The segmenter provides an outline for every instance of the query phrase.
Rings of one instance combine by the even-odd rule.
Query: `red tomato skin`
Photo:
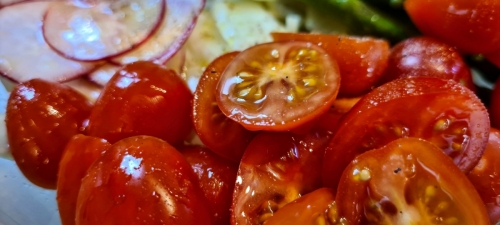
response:
[[[290,202],[300,197],[321,187],[321,164],[325,147],[328,143],[330,136],[322,131],[313,130],[305,134],[300,135],[289,132],[261,132],[255,137],[247,148],[238,169],[237,179],[233,195],[233,201],[231,211],[231,222],[238,225],[249,224],[259,224],[264,212],[262,206],[266,205],[268,201],[274,202],[278,205],[282,205]]]
[[[163,140],[149,136],[136,136],[127,138],[115,143],[96,161],[92,164],[82,182],[77,202],[76,225],[93,225],[98,224],[102,225],[115,224],[177,224],[181,225],[211,224],[211,218],[206,205],[206,200],[199,186],[196,176],[188,163],[176,149]]]
[[[338,206],[338,216],[347,220],[350,225],[372,224],[366,221],[366,200],[370,198],[379,202],[386,201],[394,203],[396,213],[391,215],[390,221],[395,222],[421,222],[415,224],[429,224],[429,209],[425,207],[421,210],[418,218],[405,218],[399,215],[403,215],[400,210],[407,210],[401,205],[413,203],[407,199],[416,197],[415,190],[425,192],[425,190],[419,189],[428,185],[443,188],[445,192],[454,202],[450,202],[462,211],[456,214],[465,213],[467,221],[459,221],[460,224],[468,224],[485,225],[489,224],[486,210],[478,194],[465,175],[455,166],[453,161],[438,148],[429,142],[415,138],[400,138],[378,149],[366,152],[356,157],[343,172],[341,180],[335,200]],[[369,171],[368,181],[356,177],[362,169]],[[432,179],[422,178],[424,173]],[[426,201],[422,198],[415,201]],[[419,207],[416,204],[412,206]]]
[[[408,128],[401,137],[415,137],[430,139],[434,137],[433,129],[440,116],[448,114],[458,118],[468,125],[467,130],[469,130],[468,144],[454,157],[454,161],[464,173],[468,173],[478,162],[486,146],[490,127],[489,117],[485,107],[472,91],[451,80],[446,80],[435,78],[418,77],[394,80],[375,89],[366,95],[348,112],[341,118],[334,132],[333,137],[326,151],[323,166],[323,181],[325,186],[336,189],[342,172],[349,163],[359,154],[365,151],[370,150],[362,146],[364,137],[368,137],[376,124],[381,121],[385,124],[385,121],[403,123],[403,128]],[[392,139],[382,140],[386,143],[378,143],[383,145],[400,137],[390,137]],[[445,140],[444,134],[439,134],[440,138]],[[374,146],[372,149],[382,146]],[[418,118],[413,117],[418,114]]]
[[[497,79],[494,86],[493,90],[491,93],[491,97],[489,107],[489,111],[491,119],[491,123],[492,127],[494,127],[498,129],[500,129],[500,79]]]
[[[217,104],[216,96],[215,92],[221,75],[227,66],[239,52],[232,52],[221,56],[213,61],[204,72],[195,91],[192,106],[192,118],[196,132],[205,146],[217,154],[234,162],[239,163],[246,147],[255,135],[255,133],[248,130],[238,123],[228,118],[222,113]]]
[[[475,87],[473,83],[469,66],[463,60],[459,52],[454,47],[430,37],[414,37],[401,42],[392,48],[387,68],[382,79],[383,84],[399,78],[422,77],[432,77],[444,79],[451,79],[474,91]]]
[[[491,128],[488,144],[484,153],[481,159],[474,169],[468,174],[468,178],[475,187],[482,199],[488,211],[491,224],[495,224],[500,221],[500,203],[498,200],[500,197],[500,131],[494,128]]]
[[[461,51],[467,53],[488,53],[500,49],[500,32],[498,31],[500,27],[500,1],[496,0],[450,0],[446,1],[424,0],[409,0],[404,3],[405,9],[414,23],[425,35],[436,38],[456,47]]]
[[[230,213],[228,209],[230,208],[232,201],[232,196],[236,179],[237,170],[238,168],[236,164],[217,155],[208,149],[200,146],[191,146],[180,150],[184,157],[191,165],[199,180],[200,185],[208,201],[210,209],[212,213],[214,224],[221,225],[230,225]]]
[[[357,96],[366,93],[374,87],[386,69],[390,50],[388,42],[384,40],[365,37],[361,38],[352,36],[315,34],[295,33],[272,33],[273,41],[305,41],[313,43],[325,49],[337,62],[341,76],[339,96]]]
[[[83,122],[88,119],[90,113],[91,107],[90,103],[80,94],[68,87],[57,83],[52,83],[39,79],[35,79],[17,85],[10,95],[7,106],[6,119],[7,135],[11,152],[18,166],[25,176],[34,184],[44,188],[55,189],[59,164],[63,151],[67,143],[73,135],[84,132]]]
[[[324,217],[328,210],[332,207],[335,202],[335,193],[332,189],[326,188],[320,188],[299,198],[294,201],[289,203],[277,212],[264,223],[264,225],[280,225],[284,224],[289,225],[296,225],[313,224],[317,223],[319,217]],[[336,210],[333,207],[332,210]]]
[[[160,138],[174,145],[181,144],[192,130],[190,114],[192,95],[184,81],[174,72],[151,62],[136,62],[127,65],[116,73],[104,88],[91,113],[88,128],[88,135],[103,138],[114,143],[124,138],[139,135],[148,135]]]
[[[74,225],[75,221],[76,207],[80,184],[87,171],[91,164],[99,158],[111,145],[106,140],[79,134],[74,136],[73,136],[66,146],[59,167],[57,186],[57,200],[60,217],[63,225]]]

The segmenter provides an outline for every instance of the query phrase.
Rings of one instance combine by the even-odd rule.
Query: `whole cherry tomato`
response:
[[[181,152],[184,157],[191,165],[199,180],[200,186],[208,201],[210,210],[214,219],[214,224],[221,225],[230,225],[230,214],[229,209],[231,205],[233,192],[238,168],[236,164],[221,157],[215,154],[206,148],[198,146],[191,146],[181,150]]]
[[[15,87],[10,96],[7,105],[6,118],[7,134],[11,152],[18,166],[28,180],[39,186],[46,188],[56,188],[57,177],[60,160],[64,149],[71,137],[84,131],[84,121],[89,117],[91,106],[89,102],[80,94],[67,86],[57,83],[53,83],[38,79],[34,79],[20,84]]]
[[[491,128],[488,144],[484,153],[478,164],[476,166],[468,175],[469,179],[475,187],[482,199],[488,211],[491,224],[495,224],[500,222],[500,202],[498,201],[500,198],[500,131],[494,128]]]
[[[239,53],[233,52],[221,56],[213,61],[206,69],[201,77],[198,85],[194,94],[192,116],[195,130],[204,145],[214,152],[223,157],[233,161],[239,163],[245,149],[256,133],[248,130],[238,123],[225,116],[220,110],[216,100],[216,88],[221,75],[227,66]]]
[[[175,145],[182,143],[192,129],[192,124],[190,116],[192,95],[184,81],[174,72],[151,62],[136,62],[128,65],[118,71],[104,88],[91,113],[88,128],[88,135],[103,138],[113,143],[124,138],[136,135],[148,135],[157,137]]]
[[[496,50],[500,50],[500,13],[500,0],[406,0],[404,5],[407,12],[417,27],[425,34],[443,41],[467,53],[488,53]]]
[[[136,224],[153,225],[157,224],[196,225],[211,224],[211,219],[205,198],[194,173],[190,165],[175,148],[163,140],[149,136],[133,136],[117,142],[92,164],[82,181],[77,202],[76,225],[87,225]]]
[[[91,164],[99,158],[111,145],[106,140],[98,138],[86,136],[80,134],[72,137],[66,146],[59,167],[57,187],[57,196],[58,208],[61,219],[62,225],[75,225],[75,219],[77,200],[82,178],[85,176],[87,171]]]
[[[383,84],[398,78],[421,77],[432,77],[446,79],[451,79],[462,84],[472,90],[475,90],[469,66],[463,60],[461,55],[454,47],[430,37],[414,37],[403,41],[394,46],[389,57],[389,63],[382,79]]]
[[[324,184],[328,187],[336,189],[338,181],[343,170],[358,154],[381,147],[394,140],[407,137],[416,137],[428,140],[440,147],[446,154],[450,156],[464,173],[468,173],[476,165],[484,151],[487,143],[490,126],[489,117],[485,107],[473,92],[452,80],[419,77],[413,78],[398,79],[380,86],[361,98],[354,107],[341,118],[329,146],[326,150],[323,166]]]
[[[227,67],[221,77],[217,89],[217,101],[220,109],[226,116],[250,130],[285,131],[297,130],[312,123],[329,109],[336,97],[339,89],[340,75],[336,61],[321,48],[310,43],[302,42],[274,42],[254,46],[238,54]]]
[[[431,143],[418,138],[402,138],[388,144],[381,148],[366,152],[355,158],[344,171],[335,200],[338,207],[338,216],[350,225],[379,224],[452,224],[489,225],[488,215],[479,195],[472,184],[468,181],[466,176],[442,150]]]
[[[341,79],[340,84],[339,95],[344,96],[357,96],[366,93],[374,87],[386,68],[389,55],[389,43],[385,40],[366,37],[359,37],[340,35],[310,34],[304,33],[272,33],[272,36],[275,41],[304,41],[314,43],[322,48],[337,61],[339,68]]]

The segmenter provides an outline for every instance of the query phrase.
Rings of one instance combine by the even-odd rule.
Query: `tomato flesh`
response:
[[[226,116],[239,123],[250,130],[287,131],[292,130],[311,122],[327,111],[335,99],[338,92],[340,77],[336,61],[332,58],[322,49],[310,43],[300,42],[274,42],[254,46],[242,52],[233,59],[221,76],[217,89],[217,101],[221,110]]]
[[[321,163],[325,148],[328,143],[329,137],[327,133],[311,131],[306,134],[300,135],[288,132],[274,133],[263,132],[257,135],[252,141],[245,152],[239,167],[233,198],[232,213],[232,224],[262,224],[277,211],[285,205],[303,195],[321,187]]]
[[[230,161],[226,160],[215,154],[206,148],[198,146],[191,146],[181,150],[181,152],[184,157],[191,165],[199,180],[200,186],[208,201],[210,209],[212,213],[214,224],[221,225],[230,224],[230,214],[228,209],[230,208],[232,200],[232,195],[236,179],[237,165]]]
[[[373,87],[383,74],[387,64],[390,50],[389,43],[385,40],[366,37],[357,37],[341,35],[309,34],[303,33],[272,33],[272,36],[275,41],[304,41],[314,43],[322,48],[337,61],[341,77],[341,82],[339,91],[339,95],[344,96],[357,96],[366,93]]]
[[[151,136],[133,136],[117,142],[92,164],[82,182],[77,200],[76,223],[80,225],[111,224],[180,224],[186,225],[193,224],[211,224],[211,217],[207,208],[206,200],[197,182],[197,178],[189,164],[178,151],[165,141]]]
[[[416,37],[407,39],[393,47],[390,54],[388,66],[382,79],[384,83],[400,78],[419,77],[432,77],[446,79],[451,79],[472,90],[475,90],[469,66],[463,60],[461,55],[454,47],[430,37]]]
[[[378,148],[398,138],[411,137],[419,137],[430,141],[438,146],[453,159],[456,164],[464,173],[468,173],[478,162],[486,146],[490,127],[488,114],[485,107],[472,91],[453,81],[434,78],[407,78],[393,81],[381,86],[364,96],[340,121],[325,154],[323,171],[324,181],[327,187],[335,188],[342,172],[355,156],[369,150]]]
[[[106,140],[98,138],[81,135],[74,135],[66,146],[59,167],[57,187],[57,200],[59,213],[63,225],[75,225],[76,204],[78,196],[81,179],[85,176],[88,169],[94,161],[96,161],[111,145]]]
[[[352,161],[343,173],[336,200],[340,217],[348,221],[350,225],[357,224],[489,224],[487,213],[479,195],[463,173],[454,164],[452,160],[448,157],[437,147],[429,142],[415,138],[401,138],[381,148],[361,154]]]
[[[337,218],[337,211],[335,201],[335,194],[332,189],[324,188],[320,188],[299,198],[294,201],[289,203],[277,212],[264,223],[264,225],[280,225],[284,224],[291,225],[318,224],[336,224],[339,222]]]
[[[475,187],[487,208],[491,224],[495,224],[500,222],[500,203],[498,200],[500,197],[500,131],[492,127],[490,134],[488,144],[484,153],[481,159],[474,169],[468,174],[468,178]]]
[[[41,187],[53,189],[56,188],[58,168],[65,147],[71,137],[84,131],[84,121],[88,119],[90,113],[91,107],[90,103],[80,94],[69,87],[63,85],[58,83],[53,83],[39,79],[35,79],[20,84],[15,87],[10,96],[8,101],[6,115],[6,121],[7,135],[11,152],[17,165],[25,176],[33,183]]]
[[[239,52],[233,52],[221,56],[213,61],[206,69],[201,78],[194,94],[192,116],[196,132],[205,146],[219,155],[235,162],[239,162],[247,145],[256,134],[246,129],[238,123],[228,118],[222,113],[217,104],[216,97],[216,88],[221,75],[227,66],[236,56]]]
[[[127,65],[116,73],[104,88],[91,113],[89,121],[88,135],[103,138],[114,143],[124,138],[136,135],[148,135],[157,137],[166,141],[173,145],[181,144],[192,130],[192,125],[190,114],[192,95],[184,81],[173,71],[151,62],[136,62]]]

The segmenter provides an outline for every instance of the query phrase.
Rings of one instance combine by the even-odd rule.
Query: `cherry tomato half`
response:
[[[213,224],[222,225],[230,225],[230,214],[229,209],[232,202],[232,196],[236,179],[237,170],[238,170],[237,164],[220,157],[206,148],[198,146],[191,146],[182,149],[181,152],[184,157],[191,165],[199,180],[200,186],[208,201],[209,205],[209,209],[212,213],[213,219]]]
[[[355,156],[369,150],[379,148],[396,139],[407,137],[419,137],[430,141],[440,147],[446,154],[450,156],[463,172],[467,173],[477,164],[487,144],[490,126],[489,117],[485,107],[473,92],[454,81],[435,78],[424,78],[420,77],[395,80],[377,88],[363,97],[341,120],[325,153],[323,173],[325,185],[335,189],[339,178],[345,167],[353,160]]]
[[[187,225],[198,225],[211,224],[211,217],[208,210],[206,200],[199,186],[197,178],[189,164],[178,151],[165,141],[151,136],[136,136],[123,139],[114,144],[96,161],[92,164],[82,182],[77,202],[76,225],[83,225],[142,224],[164,224]]]
[[[239,167],[233,198],[232,213],[232,223],[242,225],[246,224],[251,225],[263,223],[277,211],[288,203],[293,201],[301,196],[321,187],[321,164],[325,148],[328,143],[330,136],[322,131],[313,130],[305,134],[300,135],[287,132],[261,132],[252,141],[245,152]]]
[[[233,59],[221,76],[217,89],[217,102],[222,112],[227,116],[250,130],[289,131],[311,122],[327,111],[335,99],[339,88],[340,76],[336,61],[332,58],[322,49],[310,43],[300,42],[274,42],[254,46],[242,52]]]
[[[272,36],[275,41],[304,41],[314,43],[322,48],[337,61],[341,77],[339,95],[346,96],[356,96],[368,92],[376,83],[382,75],[387,65],[389,54],[389,43],[385,40],[366,37],[361,38],[357,37],[341,35],[310,34],[304,33],[272,33]]]
[[[339,217],[345,219],[350,225],[365,224],[451,224],[484,225],[489,224],[488,215],[479,195],[466,177],[448,156],[444,155],[442,150],[431,143],[418,138],[401,138],[381,148],[361,154],[352,161],[343,173],[336,199]]]
[[[173,71],[151,62],[137,62],[127,65],[116,73],[104,88],[91,113],[88,128],[88,135],[103,138],[113,143],[127,137],[138,135],[148,135],[157,137],[175,145],[182,143],[192,130],[192,125],[190,115],[192,95],[184,81]]]
[[[475,187],[487,208],[491,224],[495,224],[500,222],[500,146],[500,131],[494,128],[491,128],[488,144],[482,157],[474,169],[468,174],[468,178]]]
[[[441,40],[453,46],[457,46],[459,50],[469,53],[487,53],[500,49],[500,9],[500,0],[495,0],[406,0],[404,4],[406,10],[414,23],[424,34]]]
[[[57,196],[58,208],[62,224],[67,225],[75,225],[75,219],[77,200],[82,178],[86,175],[87,171],[92,163],[98,159],[111,145],[106,140],[98,138],[81,135],[74,135],[66,146],[59,167],[57,187]]]
[[[53,83],[38,79],[34,79],[17,85],[10,95],[7,106],[6,119],[7,134],[11,152],[18,166],[22,172],[30,181],[39,186],[46,188],[56,188],[58,168],[65,147],[71,137],[84,131],[84,121],[89,117],[91,106],[89,102],[80,94],[69,87],[58,83]]]
[[[335,193],[332,189],[326,188],[320,188],[299,198],[294,201],[287,204],[266,221],[263,225],[294,225],[317,224],[337,224],[337,211],[335,201]]]
[[[192,116],[195,129],[200,139],[205,146],[219,155],[235,162],[239,163],[246,147],[255,135],[254,132],[249,131],[238,123],[228,118],[222,113],[217,104],[216,97],[216,88],[222,73],[227,66],[236,56],[239,52],[233,52],[221,56],[213,61],[206,69],[201,78],[194,94]]]

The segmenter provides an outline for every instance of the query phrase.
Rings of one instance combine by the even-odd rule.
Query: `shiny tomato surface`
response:
[[[272,33],[272,36],[275,41],[303,41],[310,42],[319,46],[322,48],[337,61],[341,77],[339,95],[351,97],[366,93],[374,87],[382,75],[388,63],[389,51],[389,44],[386,40],[367,37],[359,37],[340,35],[310,34],[303,33]]]
[[[57,196],[58,208],[61,219],[62,225],[74,225],[75,223],[76,206],[82,178],[86,175],[87,171],[93,162],[97,160],[111,145],[106,140],[79,134],[72,137],[66,146],[60,163],[59,168],[57,187]]]
[[[28,180],[39,186],[52,189],[56,188],[57,176],[59,165],[64,148],[72,136],[84,132],[84,121],[88,119],[90,113],[91,107],[90,103],[80,94],[69,87],[58,83],[53,83],[38,79],[34,79],[17,85],[12,92],[8,101],[6,115],[6,119],[7,135],[11,152],[18,166]]]
[[[500,13],[500,0],[442,0],[438,1],[434,0],[408,0],[404,2],[404,7],[414,23],[424,34],[436,38],[456,47],[461,51],[468,53],[487,53],[500,49]]]
[[[216,98],[220,109],[228,117],[250,130],[285,131],[296,130],[313,122],[328,110],[337,96],[340,80],[340,75],[336,61],[331,57],[324,50],[313,44],[304,42],[273,42],[257,45],[249,48],[237,55],[226,68],[219,81]]]
[[[193,101],[192,116],[195,130],[205,146],[219,155],[235,162],[239,162],[247,145],[256,134],[246,129],[240,124],[226,117],[220,110],[216,100],[216,89],[221,75],[227,66],[240,52],[233,52],[221,56],[214,60],[205,70],[200,80],[195,92]]]
[[[182,143],[192,129],[190,114],[192,95],[184,81],[173,71],[151,62],[136,62],[127,65],[116,73],[104,88],[91,113],[88,128],[88,135],[103,138],[113,143],[127,137],[138,135],[148,135],[157,137],[175,145]]]
[[[114,144],[96,161],[92,164],[82,182],[77,202],[76,225],[93,225],[98,224],[102,225],[119,224],[143,224],[147,225],[162,224],[195,225],[211,224],[211,218],[205,197],[199,186],[197,178],[189,164],[178,151],[165,141],[151,136],[134,136],[122,140]]]
[[[379,87],[366,95],[348,112],[343,116],[325,153],[323,173],[325,185],[331,188],[336,188],[338,180],[345,167],[353,160],[355,156],[369,150],[379,148],[390,142],[399,138],[416,137],[428,140],[440,147],[443,151],[453,159],[456,164],[464,173],[468,173],[477,164],[487,144],[490,127],[489,117],[485,107],[473,92],[454,81],[434,78],[407,78],[393,81]]]
[[[454,163],[442,150],[431,143],[418,138],[401,138],[379,149],[372,150],[362,154],[352,161],[343,173],[336,199],[339,217],[345,219],[350,225],[363,224],[454,224],[485,225],[489,224],[488,215],[479,195],[467,178]]]
[[[384,83],[400,78],[421,77],[432,77],[446,79],[451,79],[462,84],[472,90],[475,90],[469,66],[464,61],[461,55],[456,48],[436,39],[428,37],[414,37],[402,41],[392,48],[387,68],[382,79]]]
[[[498,129],[492,128],[490,134],[488,144],[484,153],[481,159],[474,169],[467,175],[469,179],[475,187],[487,208],[492,225],[500,222],[500,148],[500,132]]]

